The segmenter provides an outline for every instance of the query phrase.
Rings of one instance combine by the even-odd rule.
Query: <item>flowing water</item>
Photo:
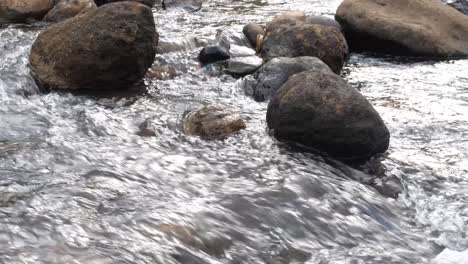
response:
[[[379,112],[391,131],[391,146],[379,165],[367,166],[364,173],[310,154],[288,148],[269,137],[265,120],[267,103],[259,103],[244,95],[241,80],[199,66],[195,59],[199,49],[193,39],[212,40],[219,30],[240,32],[244,24],[251,21],[264,22],[279,12],[290,9],[304,10],[308,13],[332,16],[340,1],[320,0],[209,0],[201,11],[193,13],[153,9],[162,43],[180,43],[184,49],[157,56],[157,61],[174,68],[177,76],[163,80],[144,79],[149,94],[123,98],[102,98],[64,93],[41,93],[29,75],[28,55],[32,42],[45,25],[11,25],[0,30],[0,263],[312,263],[348,264],[371,263],[468,263],[468,60],[433,61],[377,56],[373,54],[353,54],[342,75],[366,96]],[[248,126],[246,130],[224,141],[215,142],[184,135],[179,128],[181,116],[185,111],[207,103],[222,103],[240,111]],[[395,199],[384,195],[388,187],[376,188],[376,182],[388,180],[403,184],[403,192]],[[140,122],[152,116],[156,121],[156,137],[138,136]]]

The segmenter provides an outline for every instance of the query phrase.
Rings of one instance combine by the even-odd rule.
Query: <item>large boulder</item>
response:
[[[94,0],[59,0],[55,5],[53,9],[48,12],[44,19],[45,21],[52,22],[59,22],[73,17],[77,15],[88,11],[95,10],[97,7]]]
[[[327,64],[334,72],[339,73],[348,57],[348,46],[346,40],[340,30],[333,27],[325,26],[314,24],[307,24],[300,20],[292,18],[287,18],[283,19],[276,19],[268,24],[263,42],[260,50],[260,54],[266,61],[276,57],[289,57],[310,56],[317,57]]]
[[[186,134],[199,136],[204,139],[209,140],[213,140],[224,139],[230,136],[230,135],[246,128],[246,126],[243,120],[239,114],[229,109],[225,106],[217,104],[207,105],[195,111],[190,111],[184,114],[183,123],[183,129]]]
[[[340,24],[335,20],[334,19],[323,16],[317,16],[314,15],[310,16],[306,16],[305,21],[303,21],[307,24],[313,24],[325,26],[333,27],[341,31],[342,31],[342,28]]]
[[[140,80],[154,61],[155,53],[154,44],[158,38],[151,9],[144,5],[133,2],[122,2],[104,5],[95,10],[51,26],[40,34],[32,46],[30,57],[30,63],[33,75],[39,85],[47,89],[65,89],[69,90],[84,89],[99,89],[97,90],[127,88]]]
[[[54,4],[54,0],[0,0],[0,24],[13,23],[20,23],[25,22],[29,19],[33,19],[40,20],[53,8]]]
[[[275,58],[269,61],[262,66],[253,74],[251,78],[246,79],[244,86],[247,95],[253,96],[256,101],[264,101],[270,99],[284,83],[286,83],[291,76],[304,71],[313,69],[318,70],[327,70],[331,72],[331,69],[319,59],[315,57],[297,57],[293,58],[279,57],[280,58]]]
[[[468,55],[468,17],[439,0],[344,0],[336,12],[336,20],[342,25],[351,47],[356,50],[374,50],[395,53],[446,57],[451,56],[463,56]]]
[[[95,0],[95,1],[98,7],[99,6],[110,3],[118,2],[129,1],[136,2],[147,5],[147,6],[152,7],[156,4],[156,0]]]
[[[295,142],[327,154],[338,159],[352,162],[357,161],[362,161],[376,154],[385,152],[389,144],[389,132],[379,115],[368,101],[356,90],[347,83],[339,76],[329,71],[323,70],[309,70],[293,76],[280,88],[268,105],[267,116],[268,127],[273,130],[274,136],[280,140],[291,142]]]

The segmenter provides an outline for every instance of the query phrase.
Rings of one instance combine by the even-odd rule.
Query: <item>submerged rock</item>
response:
[[[207,105],[195,111],[189,112],[183,116],[183,129],[186,134],[199,136],[204,139],[213,140],[226,138],[232,134],[246,128],[246,126],[243,120],[238,113],[229,110],[226,106],[214,104],[216,105]]]
[[[171,9],[178,8],[183,9],[187,11],[196,11],[201,9],[202,8],[203,0],[162,0],[162,5],[164,9]]]
[[[22,23],[26,22],[30,19],[40,20],[53,8],[54,4],[54,0],[0,0],[0,24],[15,23]]]
[[[253,96],[256,101],[263,101],[267,100],[276,93],[276,92],[283,84],[287,82],[290,77],[296,74],[304,71],[313,69],[318,70],[326,70],[331,72],[331,69],[324,63],[316,57],[299,57],[291,58],[279,57],[271,60],[266,63],[252,75],[253,80],[247,80],[244,87],[247,95]]]
[[[268,105],[267,118],[268,127],[273,131],[274,136],[280,140],[297,143],[325,153],[335,158],[346,161],[363,161],[376,154],[385,152],[388,148],[390,135],[388,130],[381,118],[368,101],[358,92],[337,75],[329,71],[323,70],[310,70],[292,76],[278,91]]]
[[[154,43],[158,37],[155,29],[154,20],[151,10],[146,6],[138,3],[128,2],[106,4],[95,10],[51,26],[40,34],[32,46],[30,57],[30,63],[33,75],[39,85],[47,89],[63,89],[67,90],[86,89],[102,90],[127,88],[142,79],[148,69],[154,61],[155,53]]]
[[[95,1],[98,7],[105,4],[119,2],[128,1],[135,2],[139,3],[144,4],[150,7],[154,7],[155,3],[156,5],[156,0],[95,0]]]
[[[311,24],[307,24],[299,20],[286,18],[288,19],[278,19],[270,23],[267,28],[260,51],[261,55],[266,61],[276,57],[287,57],[310,56],[317,57],[327,64],[334,72],[339,73],[348,57],[348,47],[345,39],[343,35],[340,31],[333,27]]]
[[[203,64],[208,64],[229,59],[230,57],[228,51],[224,48],[220,46],[208,46],[203,48],[198,56],[199,61]]]
[[[59,0],[55,5],[53,9],[48,12],[44,19],[45,21],[52,22],[59,22],[73,17],[77,15],[88,11],[95,10],[97,7],[93,0]]]
[[[417,55],[438,56],[444,57],[449,56],[468,56],[468,17],[438,0],[345,0],[339,7],[336,14],[336,20],[342,25],[351,47],[356,50],[375,50],[390,53],[397,53]]]

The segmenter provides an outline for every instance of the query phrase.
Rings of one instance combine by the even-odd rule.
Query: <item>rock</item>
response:
[[[260,58],[256,56],[249,56],[251,57],[246,57],[234,58],[227,61],[227,65],[224,69],[225,72],[234,76],[237,77],[245,76],[254,72],[263,64],[263,60]]]
[[[335,18],[342,26],[352,49],[357,50],[374,50],[389,53],[444,57],[451,56],[468,56],[468,17],[438,0],[346,0],[339,6]]]
[[[229,48],[229,53],[231,57],[248,57],[255,56],[255,51],[249,47],[236,45],[231,45],[230,50]]]
[[[30,62],[32,73],[39,85],[47,89],[61,89],[70,90],[83,89],[106,90],[111,89],[116,90],[129,87],[142,79],[155,58],[155,50],[154,43],[158,37],[155,30],[154,19],[150,8],[142,4],[131,2],[121,2],[108,4],[57,24],[51,26],[40,34],[32,46],[30,57]]]
[[[97,7],[93,0],[59,0],[55,5],[52,10],[50,10],[44,18],[45,21],[52,22],[59,22],[73,17],[77,15],[88,11],[95,10]]]
[[[246,48],[252,48],[250,44],[248,39],[243,35],[245,34],[232,30],[218,30],[216,34],[215,43],[216,45],[220,45],[221,46],[227,50],[231,50],[231,46],[238,46]]]
[[[257,71],[253,75],[253,81],[247,81],[245,84],[245,88],[247,95],[253,96],[256,101],[263,101],[267,100],[276,93],[276,92],[283,84],[287,82],[290,77],[296,74],[304,71],[313,69],[318,70],[327,70],[331,72],[331,69],[324,63],[316,57],[301,57],[289,58],[282,57],[278,58],[274,58],[266,63]]]
[[[332,27],[308,24],[298,20],[289,18],[277,20],[269,24],[260,50],[260,54],[266,61],[276,57],[291,57],[308,56],[317,57],[327,64],[334,72],[339,73],[348,57],[348,47],[345,39],[342,33],[337,29]]]
[[[162,5],[164,9],[177,9],[177,8],[185,10],[191,12],[200,10],[202,8],[203,0],[163,0]]]
[[[458,0],[448,3],[449,5],[466,15],[468,15],[468,2],[465,0]]]
[[[203,48],[198,56],[199,61],[203,64],[208,64],[229,59],[231,57],[230,56],[227,50],[220,46],[208,46]]]
[[[253,47],[257,47],[257,36],[260,35],[262,36],[265,35],[265,31],[264,27],[258,24],[254,23],[250,23],[245,26],[244,25],[243,31],[244,35],[245,35],[249,42]]]
[[[23,23],[30,19],[40,20],[53,8],[54,4],[54,0],[0,0],[0,25],[10,23]]]
[[[119,2],[128,1],[135,2],[139,3],[144,4],[150,7],[154,7],[156,3],[156,0],[95,0],[97,6],[100,6],[105,4]]]
[[[308,24],[313,24],[317,25],[333,27],[337,29],[341,32],[342,30],[342,28],[340,24],[335,20],[334,19],[323,16],[307,16],[305,19],[305,23]]]
[[[270,26],[274,26],[276,24],[280,21],[285,20],[298,20],[302,22],[304,22],[306,18],[305,13],[304,11],[288,11],[283,13],[273,18],[271,22],[267,24],[267,31]]]
[[[376,154],[385,152],[389,144],[389,132],[379,115],[368,101],[356,90],[349,85],[340,77],[329,71],[323,70],[308,70],[293,76],[280,88],[268,105],[267,116],[268,127],[273,131],[274,136],[280,140],[298,143],[304,146],[312,148],[340,160],[352,162],[361,162]]]
[[[216,105],[207,105],[195,111],[185,114],[183,120],[183,129],[186,134],[196,135],[208,140],[224,139],[234,133],[246,128],[246,125],[238,113],[228,110],[226,106],[214,104]]]

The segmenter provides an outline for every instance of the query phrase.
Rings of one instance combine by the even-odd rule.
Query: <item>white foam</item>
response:
[[[451,250],[449,249],[444,249],[434,260],[434,264],[468,264],[468,249],[464,251],[460,252]]]

